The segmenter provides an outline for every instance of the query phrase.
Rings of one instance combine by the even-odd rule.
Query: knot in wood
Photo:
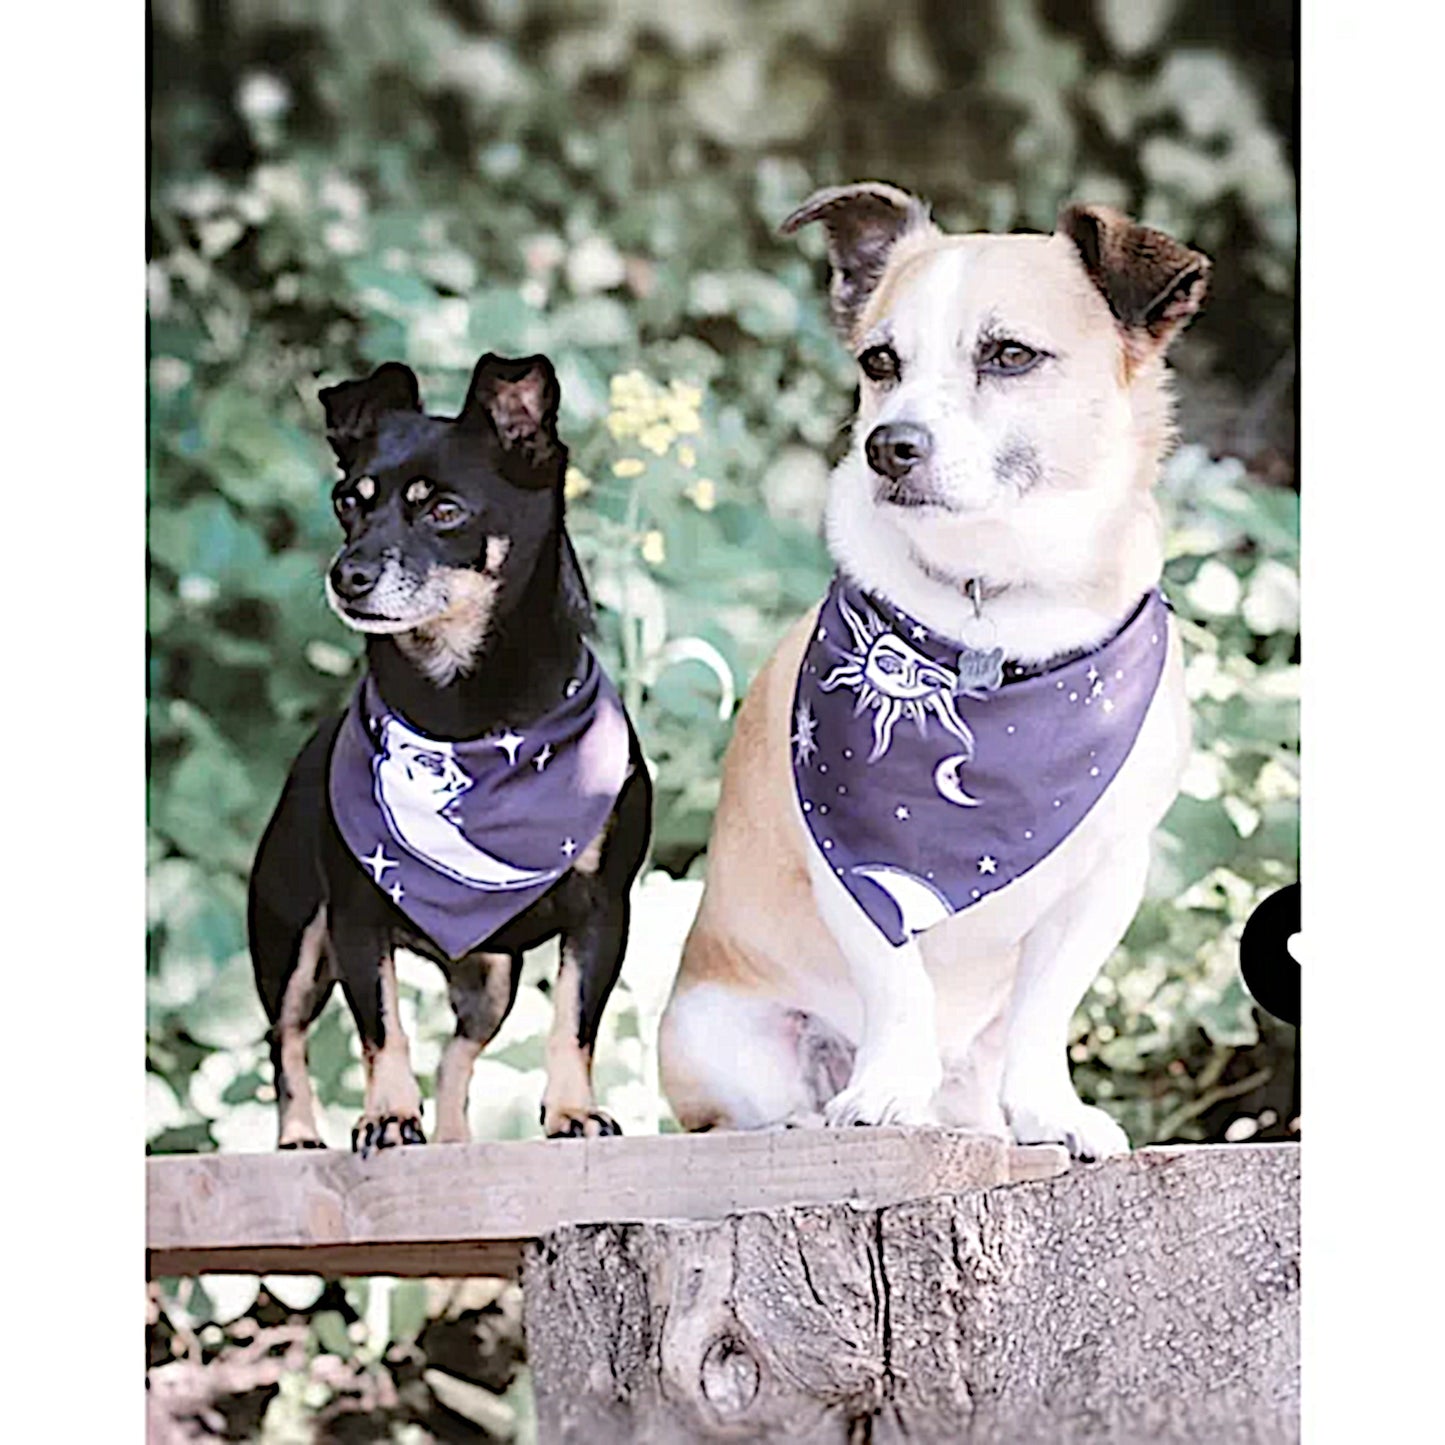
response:
[[[760,1366],[747,1345],[735,1335],[725,1334],[716,1338],[709,1346],[702,1359],[700,1369],[700,1383],[703,1395],[711,1406],[723,1417],[739,1416],[746,1411],[758,1394],[761,1376]]]

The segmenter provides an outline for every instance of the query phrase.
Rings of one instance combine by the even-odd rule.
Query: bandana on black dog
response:
[[[1095,650],[1036,675],[1007,681],[1001,648],[983,652],[935,639],[914,618],[836,576],[801,664],[794,700],[793,777],[807,827],[833,870],[873,923],[895,946],[992,894],[1034,867],[1070,835],[1106,790],[1130,752],[1161,677],[1167,644],[1167,603],[1151,590],[1119,633]]]
[[[329,774],[330,805],[345,843],[376,883],[423,933],[452,958],[464,956],[538,899],[571,867],[574,856],[596,836],[613,810],[628,772],[629,732],[620,699],[590,650],[584,646],[577,671],[554,709],[525,729],[469,741],[438,740],[422,734],[386,707],[369,675],[357,688],[333,748]]]

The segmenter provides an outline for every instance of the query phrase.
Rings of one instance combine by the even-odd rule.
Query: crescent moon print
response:
[[[980,800],[969,795],[962,786],[959,769],[970,760],[967,754],[957,754],[941,760],[934,772],[933,778],[936,791],[948,802],[967,807],[980,806]]]
[[[459,765],[452,744],[420,736],[391,716],[383,720],[374,776],[375,796],[388,826],[399,843],[428,866],[467,886],[489,891],[503,891],[528,887],[559,877],[564,870],[524,870],[473,845],[450,815],[459,799],[473,786],[473,780]]]
[[[910,936],[923,932],[949,917],[953,911],[944,896],[928,882],[902,869],[885,865],[858,865],[851,870],[853,874],[867,879],[886,893],[898,910],[904,934]]]
[[[972,756],[973,735],[954,707],[953,694],[958,684],[957,673],[926,657],[887,629],[885,623],[865,604],[856,612],[840,594],[837,608],[852,634],[856,651],[834,646],[843,661],[819,684],[826,693],[844,685],[858,692],[855,716],[867,708],[873,709],[873,746],[867,761],[874,762],[888,751],[895,725],[902,716],[915,722],[921,735],[926,736],[928,715],[932,713],[944,727],[964,744],[968,756]]]

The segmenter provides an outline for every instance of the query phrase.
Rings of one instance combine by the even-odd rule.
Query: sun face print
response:
[[[921,654],[888,629],[870,607],[856,612],[840,595],[837,608],[852,635],[856,650],[837,647],[843,661],[819,685],[826,692],[845,685],[858,693],[855,713],[873,709],[873,746],[868,761],[873,762],[886,753],[896,724],[901,717],[915,721],[921,735],[926,735],[928,716],[931,712],[947,731],[959,739],[971,756],[974,736],[955,709],[953,697],[958,674]]]

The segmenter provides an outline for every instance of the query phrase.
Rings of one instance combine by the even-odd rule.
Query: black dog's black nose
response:
[[[355,601],[369,593],[378,581],[381,571],[380,560],[366,560],[353,557],[342,557],[331,569],[331,582],[333,590],[343,601]]]
[[[866,439],[865,454],[869,465],[874,472],[892,480],[899,480],[930,457],[933,447],[933,436],[927,428],[911,422],[892,422],[875,428]]]

